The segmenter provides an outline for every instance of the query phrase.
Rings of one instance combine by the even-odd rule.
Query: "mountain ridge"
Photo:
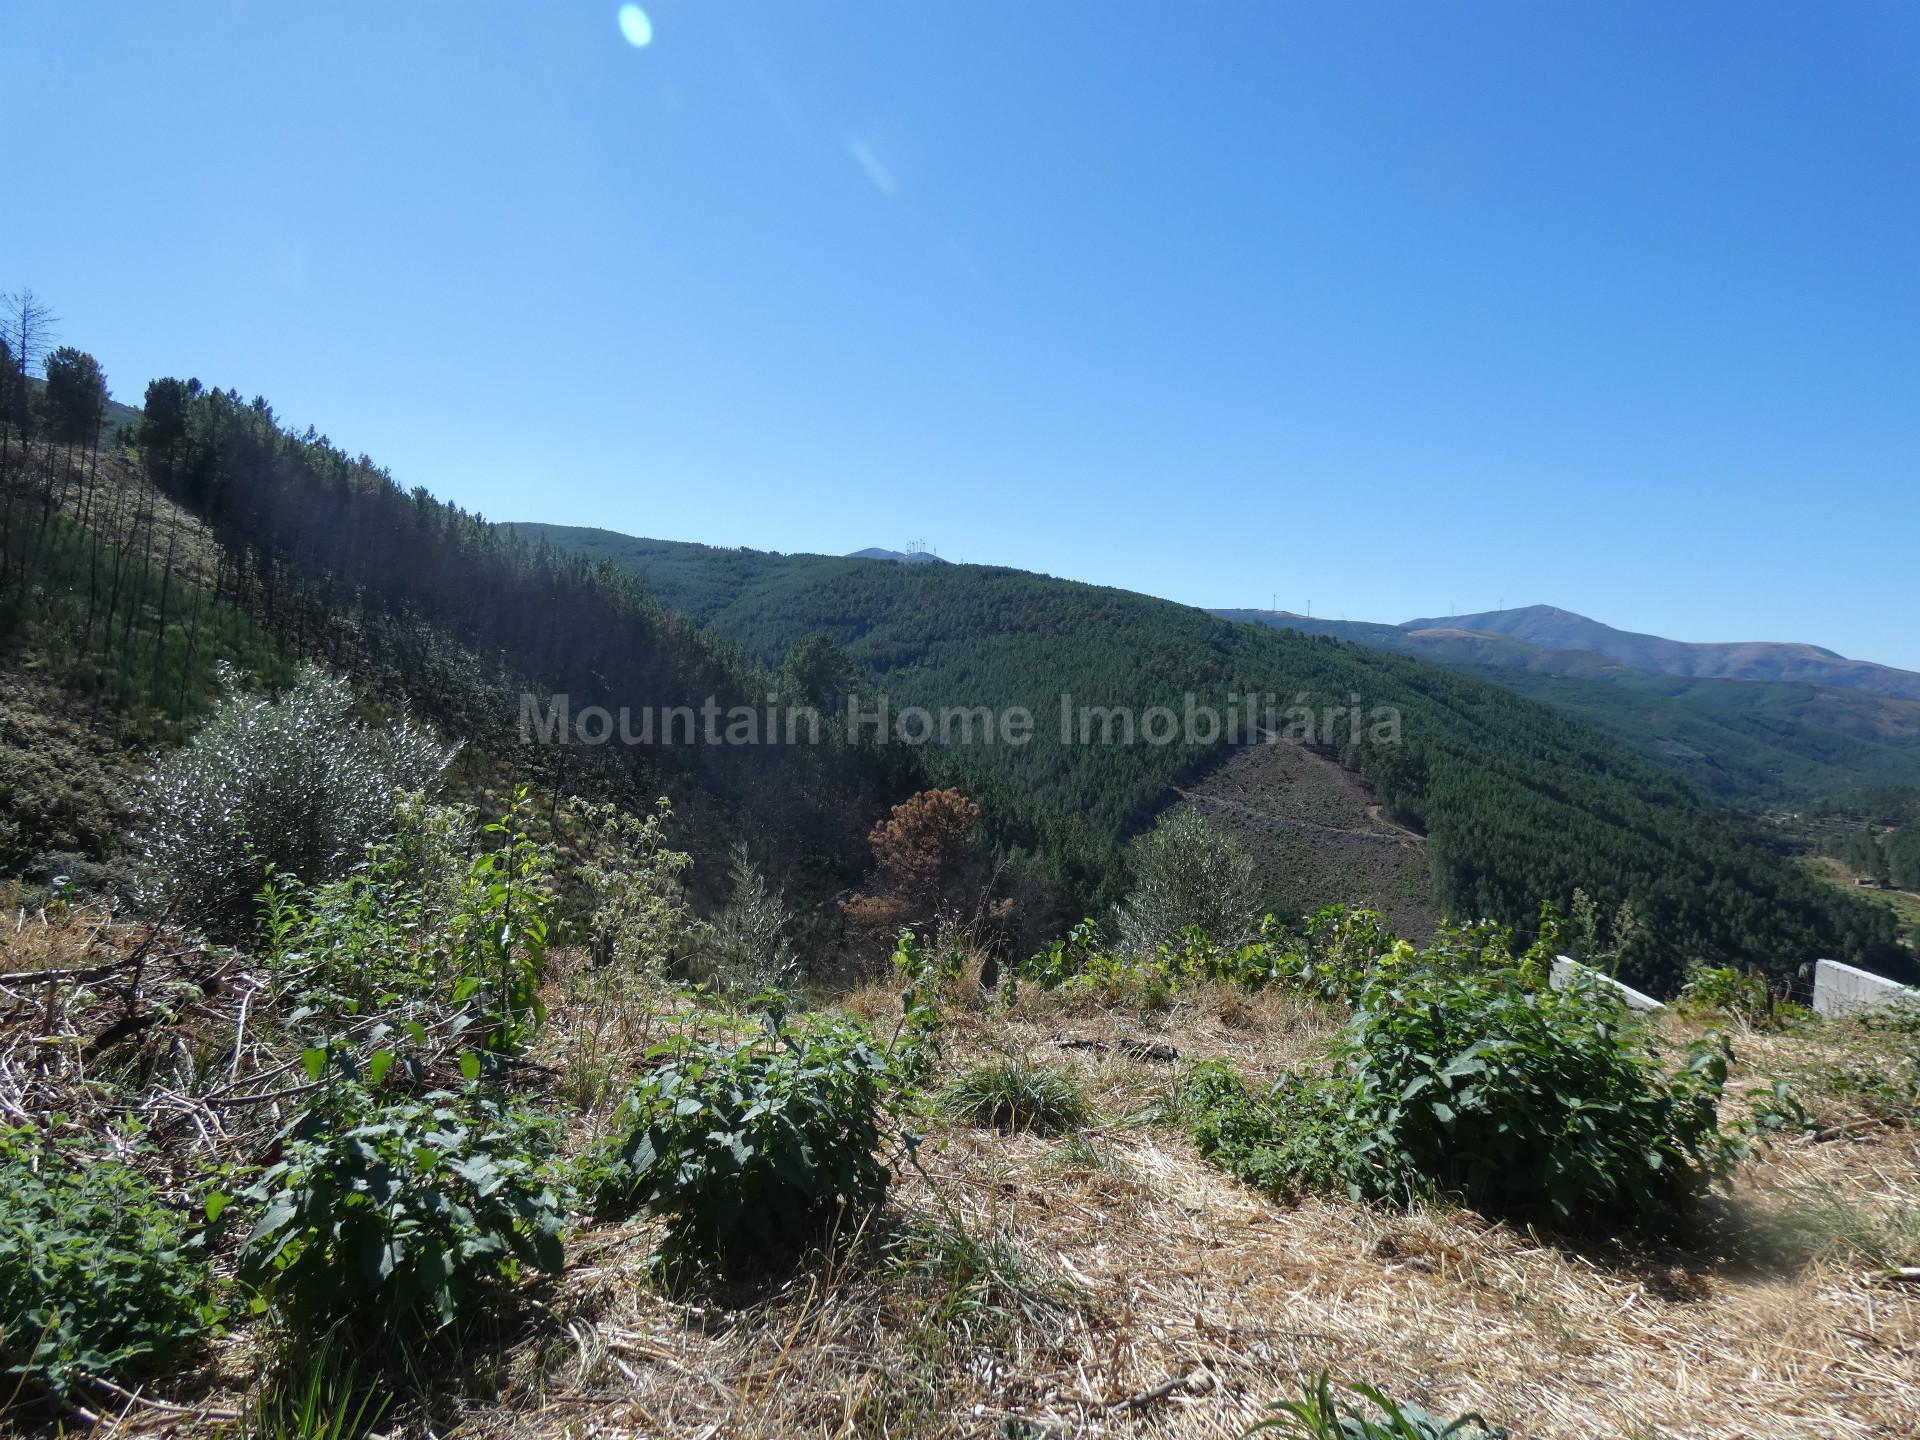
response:
[[[1810,667],[1817,679],[1739,678],[1642,670],[1591,650],[1549,648],[1517,635],[1468,627],[1464,623],[1502,615],[1548,621],[1525,628],[1545,643],[1575,641],[1570,622],[1625,635],[1550,606],[1391,624],[1327,620],[1283,611],[1215,610],[1223,618],[1333,638],[1426,660],[1451,670],[1478,676],[1596,723],[1648,758],[1685,776],[1704,792],[1737,804],[1790,808],[1827,799],[1869,776],[1878,784],[1920,784],[1920,699],[1832,682],[1831,668]]]
[[[845,558],[882,560],[906,564],[947,564],[943,558],[929,551],[900,551],[879,547],[868,547],[848,554]]]
[[[1687,642],[1641,632],[1626,631],[1558,607],[1535,605],[1520,608],[1408,620],[1394,627],[1404,633],[1463,632],[1505,636],[1546,651],[1591,653],[1646,674],[1741,680],[1793,681],[1857,689],[1920,701],[1920,674],[1875,662],[1852,659],[1826,647],[1805,642],[1777,641]]]

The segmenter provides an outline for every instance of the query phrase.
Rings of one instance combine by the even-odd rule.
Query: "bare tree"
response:
[[[36,299],[33,290],[17,290],[8,296],[0,296],[0,424],[0,490],[7,490],[4,511],[0,511],[0,576],[5,576],[13,562],[13,455],[13,430],[18,430],[22,466],[32,457],[29,445],[33,439],[33,395],[26,379],[46,353],[46,347],[54,335],[54,313]]]
[[[5,418],[21,427],[24,450],[31,414],[28,379],[44,360],[56,335],[58,317],[27,288],[0,297],[0,338],[4,338],[11,353],[10,373],[5,376]],[[5,467],[5,460],[0,460],[0,470]]]
[[[33,413],[28,377],[43,359],[54,336],[58,318],[28,288],[0,296],[0,339],[5,341],[6,363],[0,366],[0,486],[5,488],[4,516],[0,518],[0,557],[10,563],[12,536],[11,523],[15,486],[11,483],[13,429],[20,431],[23,464],[29,463]]]

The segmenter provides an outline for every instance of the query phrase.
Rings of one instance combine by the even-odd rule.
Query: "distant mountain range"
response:
[[[1411,620],[1395,625],[1324,621],[1280,611],[1215,609],[1216,616],[1341,637],[1442,661],[1590,676],[1629,672],[1700,679],[1782,682],[1860,690],[1920,702],[1920,674],[1850,658],[1811,644],[1771,642],[1694,643],[1620,630],[1583,616],[1543,604],[1522,608]]]
[[[1373,650],[1394,652],[1489,682],[1600,727],[1645,759],[1687,779],[1704,794],[1747,810],[1807,809],[1867,786],[1920,786],[1920,698],[1847,686],[1842,677],[1863,675],[1889,687],[1904,677],[1920,697],[1920,675],[1847,660],[1814,646],[1695,646],[1621,631],[1545,606],[1397,625],[1325,620],[1277,610],[1214,609],[1217,618],[1345,640]],[[637,573],[666,605],[747,642],[766,641],[754,598],[781,593],[795,574],[866,574],[876,586],[888,570],[960,581],[989,567],[953,565],[929,554],[875,548],[844,557],[794,555],[637,538],[603,530],[521,524],[508,527],[530,538],[611,561]],[[1783,663],[1764,652],[1789,651],[1803,667],[1821,663],[1824,683],[1646,671],[1581,643],[1697,667],[1717,663],[1692,651],[1744,652],[1752,674],[1782,673]],[[1509,623],[1546,644],[1492,627]],[[1716,660],[1722,671],[1736,668],[1724,654]],[[877,558],[896,562],[886,567],[859,564]],[[769,660],[783,653],[777,644],[766,645]]]
[[[947,563],[939,556],[928,551],[905,552],[876,547],[870,547],[849,554],[846,558],[883,560],[901,563],[928,563],[943,564]]]
[[[1623,631],[1552,606],[1413,620],[1400,625],[1326,620],[1283,611],[1218,609],[1215,616],[1350,641],[1373,649],[1393,651],[1475,675],[1587,719],[1723,799],[1764,806],[1803,805],[1866,784],[1920,784],[1920,674],[1851,659],[1813,645],[1768,642],[1697,644]]]

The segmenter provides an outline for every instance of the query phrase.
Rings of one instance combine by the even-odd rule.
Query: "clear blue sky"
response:
[[[1920,9],[1907,3],[1107,3],[1066,0],[656,0],[644,49],[623,39],[615,3],[15,4],[0,7],[8,130],[0,289],[32,285],[129,400],[162,372],[234,386],[488,517],[592,524],[654,536],[827,553],[924,539],[948,557],[1007,563],[1212,605],[1267,605],[1378,620],[1543,601],[1683,639],[1806,639],[1920,669]]]

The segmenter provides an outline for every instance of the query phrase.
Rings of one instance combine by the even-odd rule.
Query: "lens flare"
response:
[[[628,2],[620,7],[617,17],[620,30],[624,38],[634,47],[639,48],[649,45],[653,37],[653,29],[651,21],[640,5]]]

